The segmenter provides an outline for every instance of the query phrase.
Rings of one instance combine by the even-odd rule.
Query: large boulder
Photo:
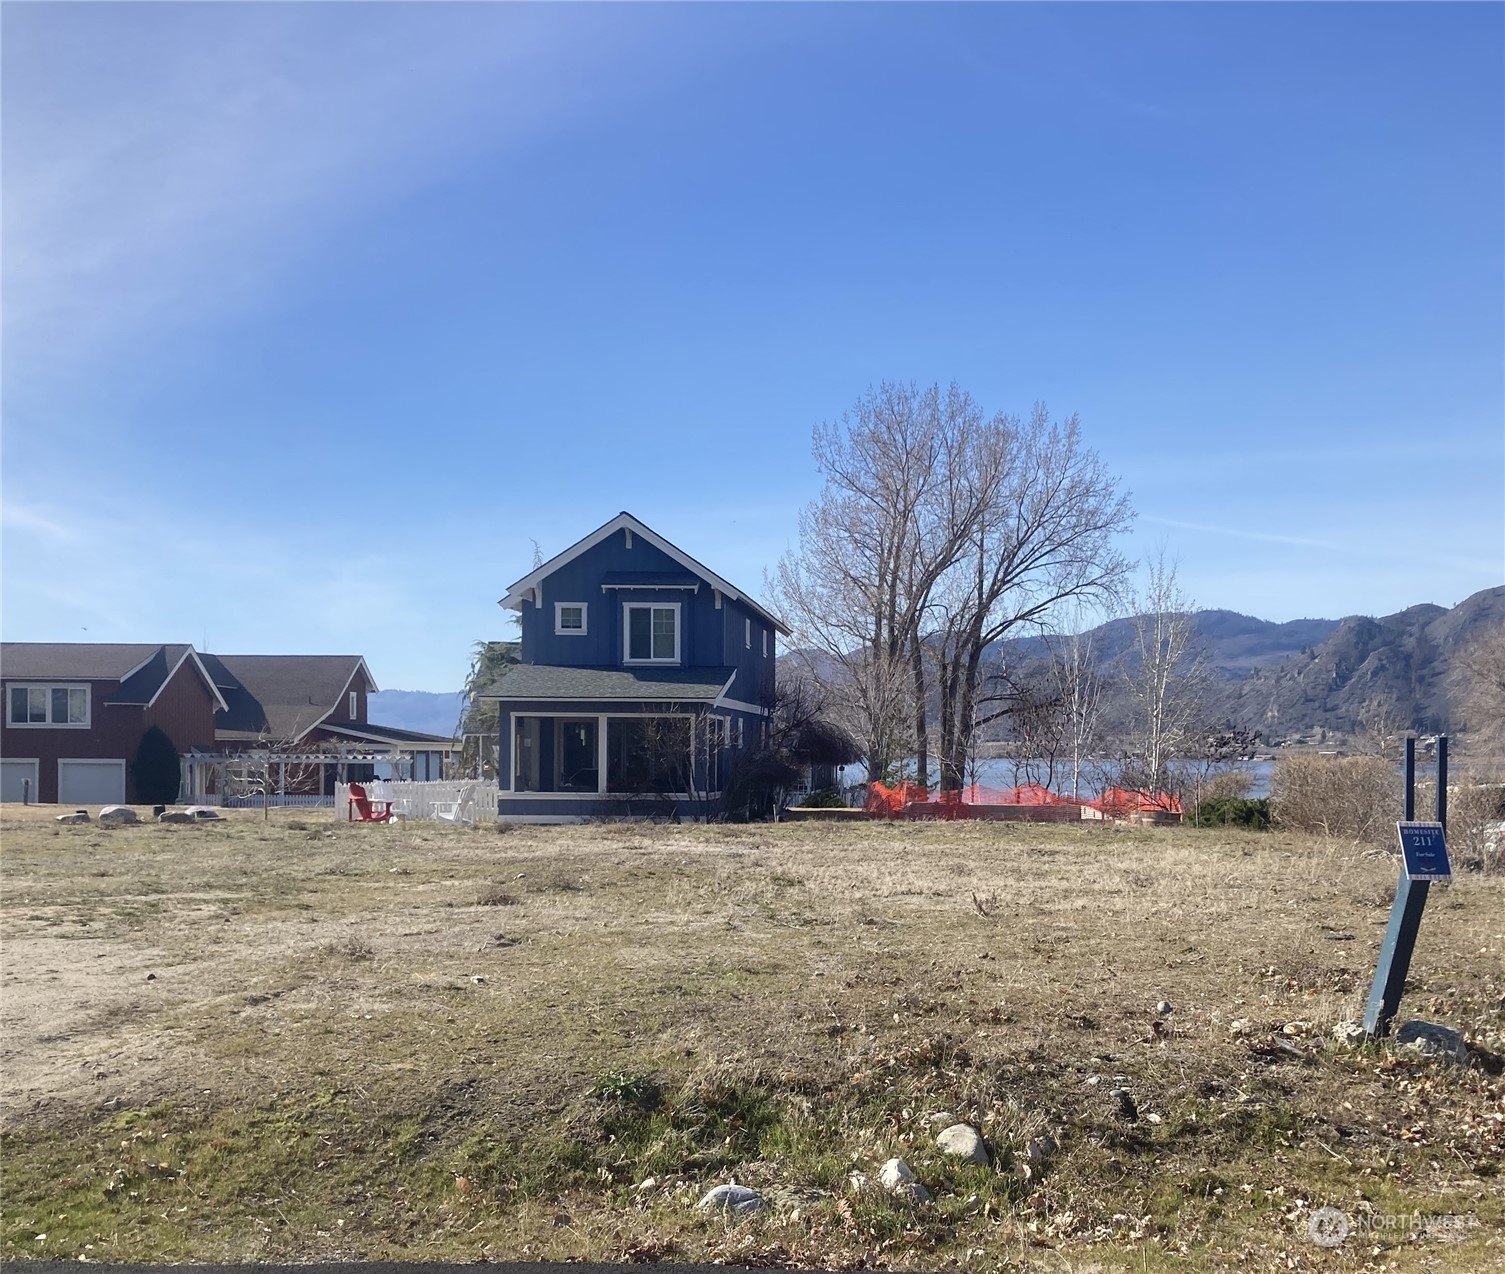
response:
[[[1395,1041],[1398,1046],[1409,1048],[1424,1055],[1465,1065],[1469,1062],[1469,1054],[1462,1033],[1440,1024],[1419,1020],[1411,1020],[1404,1023],[1396,1030]]]
[[[744,1213],[756,1211],[763,1206],[762,1196],[751,1188],[735,1184],[723,1184],[712,1189],[698,1201],[697,1207],[702,1209]]]
[[[98,820],[101,824],[110,825],[118,825],[137,824],[139,820],[135,810],[128,806],[120,805],[109,805],[102,808],[98,816]]]
[[[955,1123],[942,1130],[937,1136],[936,1143],[942,1153],[979,1166],[988,1166],[990,1159],[984,1140],[975,1128],[965,1123]]]
[[[72,812],[56,816],[55,821],[61,824],[86,824],[92,822],[86,809]]]
[[[198,821],[193,815],[184,811],[167,810],[157,816],[157,821],[161,823],[184,824],[193,824]]]

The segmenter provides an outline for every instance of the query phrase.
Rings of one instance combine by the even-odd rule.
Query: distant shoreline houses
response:
[[[379,771],[397,777],[437,780],[456,745],[453,739],[372,723],[367,716],[368,699],[378,689],[363,657],[356,655],[213,655],[179,644],[25,643],[0,644],[4,705],[0,726],[0,800],[71,804],[139,803],[135,765],[146,735],[154,729],[165,733],[180,761],[179,801],[220,802],[251,780],[282,795],[332,800],[336,783],[374,778]]]

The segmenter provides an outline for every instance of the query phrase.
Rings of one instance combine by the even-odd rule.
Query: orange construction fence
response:
[[[1137,813],[1150,812],[1182,814],[1183,810],[1178,798],[1169,793],[1111,787],[1094,800],[1082,800],[1057,794],[1040,784],[1027,784],[1005,789],[990,788],[973,784],[958,790],[944,790],[933,793],[923,784],[901,782],[891,786],[875,782],[869,785],[865,808],[869,814],[883,818],[918,817],[954,818],[967,816],[966,810],[979,806],[1086,806],[1100,811],[1108,817],[1121,818]]]

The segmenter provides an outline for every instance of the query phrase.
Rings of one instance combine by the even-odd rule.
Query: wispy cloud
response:
[[[81,537],[76,525],[72,523],[67,514],[24,504],[15,500],[6,500],[0,507],[0,524],[14,532],[29,533],[51,542],[65,544],[78,542]]]
[[[1401,559],[1412,562],[1444,564],[1456,568],[1474,571],[1488,571],[1502,567],[1501,560],[1422,549],[1406,541],[1397,542],[1394,538],[1346,542],[1303,535],[1267,531],[1256,528],[1220,525],[1176,519],[1150,514],[1141,514],[1141,523],[1262,543],[1320,550],[1324,552],[1370,558]]]
[[[4,6],[4,330],[9,378],[74,375],[91,356],[143,336],[163,340],[187,324],[216,317],[253,303],[340,225],[462,166],[468,155],[514,147],[641,89],[678,50],[658,39],[654,14],[597,7],[506,5],[121,5],[107,6]]]

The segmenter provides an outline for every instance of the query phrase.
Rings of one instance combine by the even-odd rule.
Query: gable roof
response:
[[[219,709],[226,708],[225,698],[190,644],[84,643],[10,643],[0,646],[0,673],[5,679],[58,681],[77,680],[115,680],[121,684],[106,704],[150,707],[184,662],[190,662],[209,689]]]
[[[754,600],[652,530],[628,512],[624,511],[611,520],[511,585],[499,604],[515,610],[521,610],[525,593],[560,568],[604,541],[618,531],[627,530],[657,548],[694,575],[730,599],[744,603],[783,635],[789,636],[792,632],[782,621]]]
[[[339,709],[345,692],[357,676],[363,676],[369,693],[378,689],[361,655],[205,655],[204,661],[227,703],[224,716],[215,722],[217,731],[228,735],[265,734],[291,741],[299,740]]]

